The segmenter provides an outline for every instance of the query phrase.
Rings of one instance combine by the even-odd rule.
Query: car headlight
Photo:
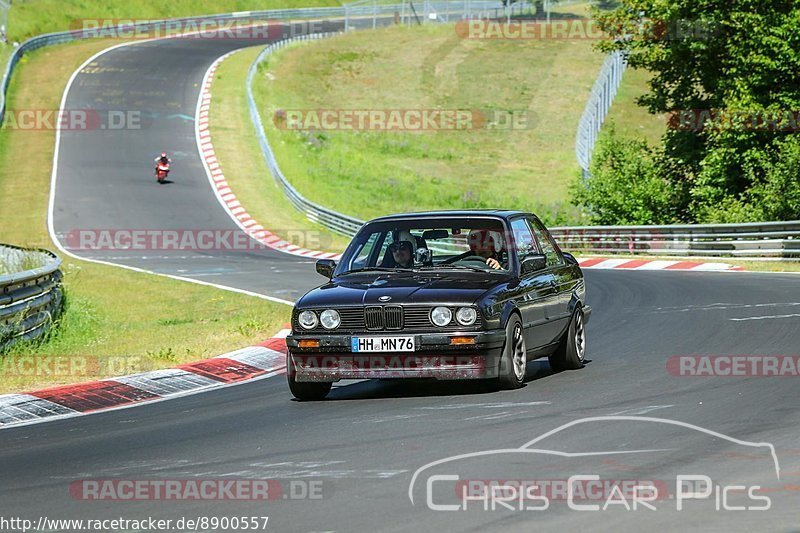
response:
[[[305,329],[313,329],[317,326],[318,322],[317,315],[312,311],[307,310],[300,313],[298,317],[298,321],[301,326]]]
[[[334,329],[339,326],[341,321],[339,313],[335,310],[330,309],[323,311],[320,315],[320,321],[322,325],[325,329]]]
[[[475,309],[470,307],[462,307],[457,310],[456,314],[456,318],[457,322],[463,326],[469,326],[473,325],[476,321],[477,317],[477,313]]]
[[[452,319],[452,312],[448,307],[436,307],[431,311],[430,318],[433,324],[440,327],[444,327],[450,323]]]

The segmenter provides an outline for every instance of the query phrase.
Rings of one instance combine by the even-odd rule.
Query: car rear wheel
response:
[[[499,387],[503,389],[516,389],[522,387],[525,378],[527,362],[526,350],[521,321],[516,314],[511,316],[506,327],[506,341],[504,346],[500,363],[499,374],[497,379]]]
[[[586,342],[585,327],[585,318],[581,306],[577,306],[571,319],[568,329],[555,352],[549,356],[550,367],[557,372],[583,368],[585,361]]]

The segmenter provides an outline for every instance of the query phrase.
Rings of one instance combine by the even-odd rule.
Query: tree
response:
[[[664,139],[664,162],[670,169],[669,178],[678,189],[690,189],[685,208],[699,221],[713,221],[720,218],[720,205],[728,205],[738,213],[736,217],[778,216],[776,211],[743,208],[767,193],[763,185],[769,172],[769,155],[787,156],[783,144],[799,134],[797,112],[800,108],[800,2],[796,0],[621,0],[620,6],[609,12],[594,12],[601,28],[615,38],[599,43],[598,48],[604,51],[622,50],[627,52],[629,66],[653,72],[648,93],[637,102],[653,113],[667,113],[674,117]],[[780,216],[800,217],[800,212],[787,208]]]

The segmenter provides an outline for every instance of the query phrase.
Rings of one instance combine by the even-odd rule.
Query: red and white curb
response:
[[[254,219],[241,204],[227,182],[215,152],[211,137],[209,126],[209,115],[212,97],[211,90],[214,74],[220,63],[237,51],[233,51],[216,59],[209,68],[204,77],[196,112],[195,129],[197,143],[209,180],[218,199],[230,216],[244,232],[248,233],[253,239],[270,248],[295,255],[316,259],[339,259],[342,254],[310,250],[298,246],[288,242],[266,229]]]
[[[743,267],[722,263],[683,261],[661,260],[642,260],[598,258],[586,258],[578,260],[582,269],[611,269],[634,270],[662,270],[685,271],[742,271]]]
[[[279,375],[286,372],[286,349],[285,338],[291,330],[283,329],[275,336],[259,345],[246,348],[207,359],[170,368],[89,382],[54,387],[27,393],[0,395],[0,429],[116,409],[183,396]]]

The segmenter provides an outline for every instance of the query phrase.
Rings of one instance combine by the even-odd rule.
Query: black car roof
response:
[[[474,209],[470,210],[445,210],[418,212],[413,212],[389,215],[373,219],[368,222],[388,221],[401,219],[418,218],[433,218],[440,217],[444,218],[478,216],[494,216],[506,219],[514,215],[527,214],[526,212],[517,210],[485,209]]]

